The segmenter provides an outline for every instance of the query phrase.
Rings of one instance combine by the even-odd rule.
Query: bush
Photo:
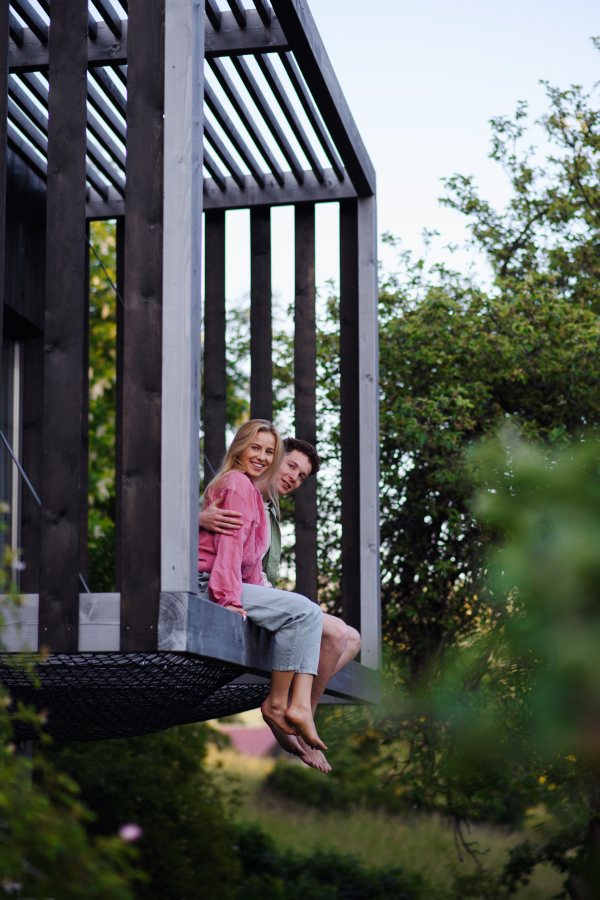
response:
[[[320,900],[419,900],[429,895],[422,877],[418,875],[407,876],[400,868],[370,869],[352,856],[329,851],[303,856],[291,852],[279,853],[272,839],[255,826],[240,829],[238,838],[239,856],[244,875],[239,894],[240,900]]]
[[[157,734],[120,740],[58,744],[49,751],[61,769],[69,774],[80,786],[83,801],[97,815],[89,830],[99,835],[115,834],[122,825],[133,822],[141,827],[143,835],[137,844],[140,854],[140,866],[148,876],[147,882],[140,885],[136,893],[141,900],[199,899],[206,900],[234,900],[241,873],[235,851],[236,833],[225,806],[225,797],[203,765],[212,729],[205,725],[188,725]]]

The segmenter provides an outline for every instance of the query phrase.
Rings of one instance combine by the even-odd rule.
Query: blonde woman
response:
[[[199,529],[199,594],[244,616],[274,634],[272,672],[270,692],[260,709],[266,722],[291,735],[300,735],[312,748],[327,749],[316,732],[311,707],[311,691],[319,660],[323,615],[319,606],[299,594],[276,589],[264,584],[262,576],[262,560],[270,545],[270,520],[263,497],[255,482],[260,480],[261,488],[271,503],[278,504],[277,473],[283,454],[283,443],[275,427],[267,420],[255,419],[244,424],[238,431],[216,475],[205,491],[206,504],[216,503],[241,513],[243,522],[239,530],[227,535],[218,534]]]

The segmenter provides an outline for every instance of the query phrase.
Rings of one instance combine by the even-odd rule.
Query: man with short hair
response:
[[[313,714],[331,678],[358,654],[361,646],[361,639],[359,633],[340,619],[325,613],[323,617],[323,629],[318,672],[313,683],[311,702]],[[320,460],[316,450],[310,443],[294,438],[286,438],[284,442],[285,454],[277,473],[277,488],[280,496],[286,496],[296,490],[311,476],[319,472]],[[280,745],[289,752],[300,757],[306,764],[326,772],[332,770],[322,752],[308,747],[302,738],[288,735],[273,726],[273,732]],[[200,512],[200,526],[210,532],[228,534],[240,528],[241,514],[235,511],[220,509],[217,501]],[[264,579],[272,586],[276,580],[281,558],[281,531],[277,512],[270,505],[271,525],[271,544],[263,560]]]

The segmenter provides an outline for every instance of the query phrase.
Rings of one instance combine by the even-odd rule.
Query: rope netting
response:
[[[222,718],[259,707],[266,698],[269,691],[269,684],[227,684],[214,692],[202,703],[202,716],[196,721],[203,721],[214,718]]]
[[[268,691],[268,685],[230,685],[240,672],[204,660],[175,653],[78,653],[54,655],[35,668],[40,685],[35,687],[27,670],[10,664],[7,656],[0,660],[0,681],[10,693],[13,707],[19,700],[41,711],[47,710],[45,730],[57,740],[95,740],[127,737],[157,732],[173,726],[226,716],[259,706]],[[16,722],[17,740],[35,739],[38,734],[29,726]]]

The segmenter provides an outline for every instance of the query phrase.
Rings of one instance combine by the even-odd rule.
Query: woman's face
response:
[[[259,478],[271,465],[273,461],[276,442],[274,435],[269,432],[258,432],[250,446],[239,456],[239,460],[245,472],[250,478],[255,479]]]

